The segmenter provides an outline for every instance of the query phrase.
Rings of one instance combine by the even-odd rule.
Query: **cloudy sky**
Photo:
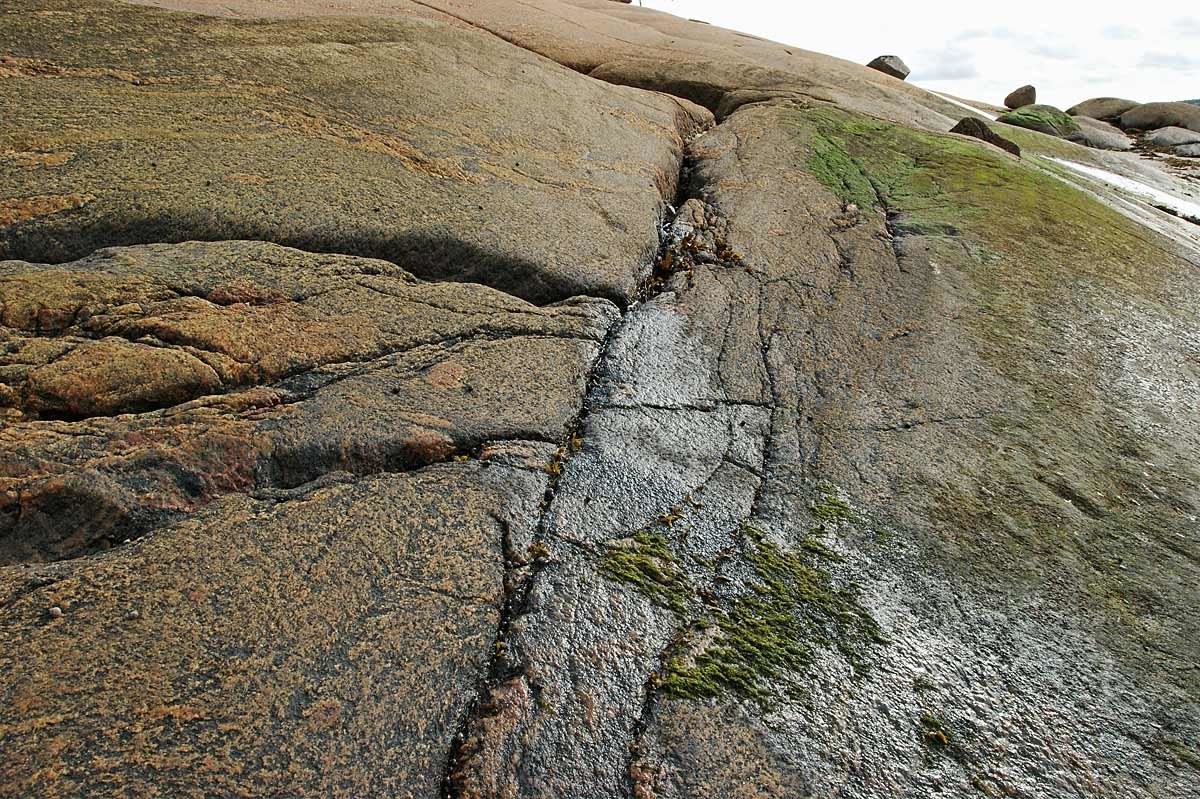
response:
[[[766,0],[640,0],[643,5],[863,63],[884,52],[900,55],[912,70],[909,80],[927,88],[996,104],[1012,89],[1029,82],[1038,87],[1038,100],[1065,108],[1092,96],[1116,96],[1144,102],[1200,98],[1200,4],[1185,2],[1147,10],[1135,3],[1109,4],[1071,0],[1010,0],[1004,3],[892,2],[861,0],[815,4]]]

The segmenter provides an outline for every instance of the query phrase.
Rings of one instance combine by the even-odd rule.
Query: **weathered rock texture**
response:
[[[1085,148],[1018,128],[1026,161],[952,134],[948,103],[863,67],[604,0],[367,2],[353,8],[279,0],[173,0],[170,5],[278,20],[215,19],[99,0],[11,0],[0,17],[5,56],[0,104],[0,442],[0,796],[580,797],[1193,797],[1200,770],[1200,489],[1199,252],[1161,236],[1056,178],[1031,147]]]

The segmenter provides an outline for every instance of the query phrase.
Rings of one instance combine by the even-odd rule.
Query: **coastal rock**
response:
[[[892,55],[881,55],[869,62],[867,66],[901,80],[905,80],[911,71],[903,61],[898,56]]]
[[[1140,105],[1138,102],[1119,98],[1102,97],[1086,100],[1068,109],[1067,113],[1072,116],[1083,116],[1109,122],[1116,122],[1122,114]]]
[[[1017,144],[997,134],[984,122],[975,117],[965,117],[949,132],[974,137],[1000,148],[1020,158],[1020,149]]]
[[[1152,131],[1146,134],[1143,139],[1146,143],[1159,147],[1175,147],[1200,142],[1200,132],[1189,130],[1185,128],[1174,126],[1167,126]]]
[[[1200,133],[1200,107],[1182,102],[1157,102],[1140,105],[1121,114],[1119,125],[1124,129],[1149,131],[1167,127],[1178,127]]]
[[[1080,125],[1076,120],[1055,107],[1046,105],[1029,105],[1002,115],[997,118],[998,122],[1025,128],[1063,138],[1080,132]]]
[[[1005,97],[1004,104],[1008,109],[1017,109],[1025,106],[1034,104],[1036,101],[1036,88],[1031,85],[1026,85],[1016,89]]]
[[[1066,136],[1067,140],[1093,148],[1122,151],[1132,149],[1133,145],[1133,140],[1119,128],[1108,123],[1085,116],[1078,116],[1073,119],[1079,125],[1079,130]]]
[[[5,0],[0,35],[0,241],[0,409],[0,797],[285,796],[297,799],[590,799],[727,796],[1193,798],[1200,747],[1200,540],[1200,400],[1196,226],[1094,184],[1080,192],[1062,164],[1011,155],[947,132],[965,112],[951,101],[852,63],[623,3],[594,0],[155,0],[172,10],[100,0]],[[1175,191],[1179,161],[1091,151],[1028,129],[995,126],[1027,154],[1093,161]]]

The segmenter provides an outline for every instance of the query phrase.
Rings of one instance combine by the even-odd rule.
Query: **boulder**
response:
[[[1004,98],[1004,105],[1010,109],[1015,109],[1036,103],[1036,88],[1032,85],[1026,85],[1014,90]]]
[[[1140,105],[1121,114],[1119,124],[1123,129],[1149,131],[1172,126],[1200,132],[1200,107],[1184,102],[1156,102]]]
[[[1148,144],[1159,147],[1175,147],[1200,142],[1200,132],[1190,130],[1185,128],[1174,126],[1167,126],[1151,131],[1144,136],[1143,141]]]
[[[1200,157],[1200,143],[1193,143],[1176,146],[1171,148],[1171,152],[1176,155],[1186,157]]]
[[[1068,109],[1067,113],[1072,116],[1080,116],[1089,117],[1105,121],[1115,121],[1125,112],[1139,105],[1136,101],[1110,97],[1103,97],[1086,100]]]
[[[892,55],[882,55],[877,57],[867,64],[867,66],[901,80],[905,80],[911,71],[903,61],[898,56]]]
[[[1105,122],[1088,117],[1082,116],[1073,118],[1079,126],[1079,130],[1066,136],[1069,141],[1098,149],[1117,150],[1130,150],[1133,146],[1133,140],[1121,130],[1115,126]]]
[[[1080,126],[1074,119],[1059,109],[1052,106],[1035,104],[1011,111],[998,117],[997,121],[1007,124],[1026,128],[1059,137],[1064,137],[1080,132]]]
[[[969,136],[979,139],[998,147],[1018,157],[1021,153],[1020,148],[1017,144],[997,134],[984,122],[975,117],[965,117],[949,132]]]

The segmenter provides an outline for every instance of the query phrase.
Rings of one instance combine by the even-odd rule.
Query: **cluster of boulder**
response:
[[[1163,151],[1177,156],[1200,157],[1200,100],[1142,103],[1118,98],[1104,97],[1085,100],[1064,112],[1054,106],[1036,103],[1036,86],[1024,85],[1009,93],[1003,101],[1008,112],[998,117],[997,121],[1034,130],[1097,149],[1130,150],[1136,145],[1151,151]],[[1019,156],[1019,146],[997,135],[986,126],[972,124],[973,118],[963,119],[952,131],[985,139]],[[909,67],[897,55],[880,55],[866,66],[904,81],[910,73]]]
[[[1009,111],[997,118],[999,122],[1035,130],[1098,149],[1127,150],[1136,146],[1186,157],[1200,157],[1200,107],[1190,102],[1156,102],[1144,104],[1119,98],[1103,97],[1086,100],[1064,111],[1050,105],[1036,104],[1036,88],[1029,85],[1016,89],[1006,97],[1004,102]]]

